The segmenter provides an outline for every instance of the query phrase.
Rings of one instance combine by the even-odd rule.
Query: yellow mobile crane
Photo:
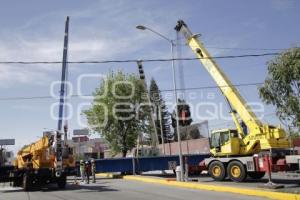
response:
[[[58,119],[58,125],[57,130],[44,133],[43,137],[34,143],[24,146],[18,153],[14,165],[14,169],[11,173],[10,179],[13,183],[13,186],[23,186],[24,190],[30,190],[34,187],[39,187],[44,184],[51,183],[57,183],[59,188],[64,188],[66,184],[66,177],[75,166],[75,160],[73,157],[72,149],[68,147],[67,138],[68,127],[66,121],[63,128],[63,116],[64,112],[65,100],[67,89],[66,83],[67,79],[67,60],[68,40],[69,20],[68,16],[65,23],[64,46],[63,54],[62,71],[61,84],[59,108]]]
[[[284,129],[270,125],[262,123],[251,109],[225,74],[211,56],[199,39],[199,35],[194,35],[183,21],[179,20],[175,28],[176,31],[182,33],[186,40],[188,45],[196,55],[204,67],[209,73],[214,80],[224,96],[229,106],[231,115],[233,119],[236,129],[225,129],[212,131],[210,139],[210,150],[212,157],[205,160],[205,164],[208,169],[210,175],[216,180],[224,180],[228,176],[234,181],[242,181],[246,178],[247,174],[253,178],[261,178],[267,170],[266,167],[261,164],[263,160],[259,160],[257,157],[265,152],[273,151],[271,163],[274,164],[271,170],[279,169],[278,165],[286,170],[288,166],[281,164],[288,161],[299,165],[296,161],[297,157],[295,156],[286,157],[285,155],[288,151],[290,147],[290,143]],[[241,123],[245,123],[243,128]],[[278,154],[285,154],[280,156]]]
[[[18,153],[14,163],[15,168],[11,174],[10,178],[13,182],[13,186],[22,186],[25,191],[30,190],[33,188],[36,188],[48,183],[57,183],[59,188],[64,188],[66,184],[66,177],[70,170],[75,167],[75,161],[72,154],[72,149],[68,148],[68,147],[61,138],[63,134],[58,131],[49,132],[37,141],[29,145],[24,146]]]

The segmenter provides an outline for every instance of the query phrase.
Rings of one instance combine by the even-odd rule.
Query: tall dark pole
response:
[[[62,124],[64,111],[65,95],[66,86],[67,68],[67,63],[68,45],[68,41],[69,23],[69,17],[67,16],[65,24],[65,28],[64,43],[62,66],[61,87],[60,90],[59,113],[58,126],[58,131],[62,131]]]
[[[179,125],[179,117],[178,110],[177,108],[179,104],[178,100],[177,91],[176,81],[175,72],[174,51],[174,47],[175,45],[174,41],[156,31],[148,27],[141,25],[139,25],[135,28],[142,30],[148,30],[159,36],[167,41],[171,44],[171,50],[172,64],[172,68],[173,86],[175,88],[173,88],[176,105],[175,107],[176,115],[176,127],[178,140],[179,156],[180,166],[181,172],[180,181],[183,181],[183,159],[182,153],[181,138],[180,130]]]
[[[154,134],[155,135],[151,134],[152,146],[153,148],[157,148],[157,146],[159,143],[157,131],[155,122],[153,114],[154,114],[154,112],[151,101],[150,93],[148,91],[147,83],[145,79],[145,76],[143,68],[142,62],[141,60],[137,62],[138,67],[140,76],[140,80],[143,82],[144,90],[146,91],[146,95],[148,102],[148,103],[150,107],[150,116],[152,124],[154,130]]]

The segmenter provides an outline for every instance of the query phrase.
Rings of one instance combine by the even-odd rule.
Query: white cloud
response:
[[[24,84],[33,83],[39,85],[40,85],[44,84],[49,81],[49,79],[48,75],[44,72],[36,70],[32,70],[33,68],[28,66],[20,67],[15,67],[11,65],[1,65],[0,68],[0,83],[1,81],[0,87],[9,88],[7,87],[15,86],[19,84]]]
[[[271,5],[275,10],[282,11],[286,11],[293,7],[296,1],[292,0],[271,0],[270,3],[271,1]]]
[[[164,24],[168,19],[164,18],[165,13],[161,9],[153,10],[147,10],[147,5],[140,7],[128,4],[128,2],[119,1],[112,3],[102,3],[92,5],[88,8],[75,10],[69,12],[71,18],[70,23],[69,60],[77,61],[82,60],[96,60],[117,59],[121,56],[128,56],[142,48],[145,48],[154,41],[160,41],[154,36],[148,36],[152,33],[140,33],[134,27],[142,21],[145,25],[149,25],[161,32],[167,32]],[[0,61],[60,61],[62,58],[63,36],[63,28],[65,13],[59,11],[57,12],[50,12],[43,15],[28,20],[26,24],[13,30],[3,30],[0,35],[5,36],[0,38]],[[50,79],[53,73],[60,69],[60,65],[13,65],[0,65],[0,85],[5,82],[5,84],[14,83],[38,83]],[[145,57],[149,58],[152,55],[159,55],[157,51],[149,49],[149,53]],[[174,9],[172,12],[177,13]],[[160,22],[157,23],[158,18]]]

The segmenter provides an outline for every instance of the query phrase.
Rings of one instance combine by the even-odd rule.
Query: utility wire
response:
[[[206,45],[206,48],[211,49],[220,49],[237,50],[243,50],[248,51],[246,50],[255,51],[284,51],[290,49],[288,48],[260,48],[246,47],[242,48],[244,47],[238,48],[240,47],[220,47],[212,45]],[[184,36],[177,38],[177,40],[184,40],[186,43],[186,40]],[[181,43],[176,45],[184,46],[188,46],[189,45],[185,43]]]
[[[182,61],[180,60],[186,61],[204,59],[230,59],[237,58],[254,57],[275,56],[280,54],[281,53],[276,53],[271,53],[251,54],[232,55],[226,56],[218,56],[202,58],[195,58],[197,57],[191,58],[171,58],[151,59],[145,59],[141,61],[145,62],[161,62],[178,61]],[[95,64],[116,63],[134,63],[141,60],[137,59],[129,59],[127,60],[110,60],[96,61],[98,60],[92,61],[69,61],[66,63],[71,64]],[[0,61],[0,64],[25,64],[23,65],[30,64],[60,64],[63,62],[61,61]]]
[[[39,96],[21,97],[23,96],[15,97],[0,97],[0,101],[4,101],[19,100],[25,100],[44,99],[57,99],[57,97],[55,97],[48,95],[50,96]],[[204,86],[202,87],[195,87],[180,89],[178,87],[177,91],[183,91],[196,90],[213,89],[221,87],[230,87],[228,86]],[[258,82],[254,83],[246,83],[231,85],[237,87],[250,86],[254,86],[261,85],[264,83],[262,82]],[[68,96],[69,97],[85,97],[94,96],[91,94],[85,94],[81,95],[77,94],[76,94]],[[174,90],[172,89],[166,89],[162,90],[159,91],[163,92],[170,92]]]
[[[210,89],[220,88],[221,87],[221,88],[226,87],[231,87],[229,86],[204,86],[202,87],[194,87],[182,89],[177,89],[175,90],[180,91],[183,90],[181,91],[195,90]],[[254,83],[248,83],[238,84],[230,85],[235,87],[250,86],[254,86],[261,85],[264,83],[262,82],[258,82]],[[161,92],[169,92],[174,90],[172,89],[163,89],[165,90],[161,90]]]
[[[235,47],[237,48],[233,47],[221,47],[211,46],[207,46],[208,49],[213,49],[234,50],[253,51],[284,51],[289,49],[287,48],[241,48]]]

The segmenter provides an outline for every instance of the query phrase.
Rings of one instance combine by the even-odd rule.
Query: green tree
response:
[[[263,86],[259,88],[260,96],[265,103],[273,105],[276,107],[276,113],[280,119],[286,122],[288,126],[291,126],[300,130],[300,48],[296,47],[288,50],[282,53],[276,57],[272,60],[268,62],[268,75],[265,81]]]
[[[164,100],[163,99],[161,93],[155,80],[152,78],[150,82],[150,98],[155,107],[155,112],[156,118],[155,123],[157,131],[159,142],[160,143],[162,143],[161,128],[160,117],[161,117],[163,136],[165,142],[170,141],[173,137],[173,133],[171,133],[170,126],[170,113],[169,113]]]
[[[143,115],[139,115],[140,107],[140,103],[144,102],[144,93],[145,93],[143,85],[139,79],[133,74],[125,74],[121,71],[115,72],[110,72],[93,94],[94,98],[91,108],[84,111],[90,128],[101,134],[108,143],[110,148],[114,154],[121,153],[123,157],[126,157],[127,151],[135,147],[138,134],[146,130],[143,122],[144,118]]]

